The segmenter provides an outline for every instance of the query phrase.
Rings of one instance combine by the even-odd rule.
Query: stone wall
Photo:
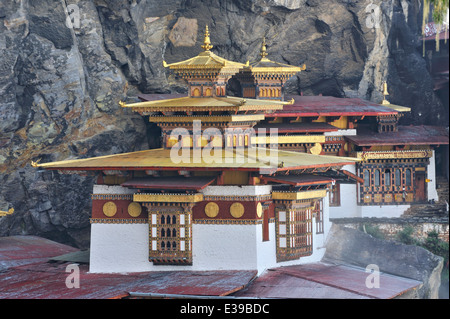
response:
[[[434,230],[438,232],[439,238],[449,243],[449,220],[448,216],[444,217],[435,217],[427,217],[383,218],[346,218],[332,219],[331,221],[336,224],[347,227],[361,230],[364,225],[369,225],[378,228],[385,238],[395,240],[398,233],[405,229],[406,225],[412,227],[415,231],[410,235],[416,239],[422,240],[426,238],[428,233]]]

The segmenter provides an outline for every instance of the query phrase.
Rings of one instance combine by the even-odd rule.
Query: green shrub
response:
[[[385,236],[378,226],[376,226],[369,224],[363,224],[362,227],[362,231],[363,231],[368,234],[375,238],[381,239],[385,239]]]
[[[416,239],[412,237],[414,230],[412,226],[408,225],[401,231],[397,233],[397,240],[403,243],[408,244],[414,244],[422,247],[426,249],[436,255],[440,256],[444,258],[444,266],[441,273],[441,283],[448,286],[449,280],[449,243],[446,242],[440,239],[436,230],[431,231],[427,233],[427,238],[422,241]]]
[[[414,244],[415,245],[419,244],[419,241],[416,239],[412,237],[413,231],[414,233],[414,229],[412,226],[408,225],[407,226],[403,228],[403,230],[397,233],[397,240],[405,244],[412,245]]]

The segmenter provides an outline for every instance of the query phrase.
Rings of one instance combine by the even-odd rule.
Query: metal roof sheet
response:
[[[50,259],[59,259],[55,256],[77,251],[77,249],[45,239],[33,236],[14,236],[0,238],[0,281],[0,299],[98,299],[127,297],[129,292],[176,294],[193,295],[218,296],[227,295],[241,289],[251,281],[257,274],[257,270],[209,271],[164,271],[120,274],[90,273],[87,264],[78,265],[80,273],[80,287],[76,289],[68,289],[65,283],[70,272],[66,272],[66,267],[71,263],[51,262],[46,262]]]
[[[305,117],[328,116],[372,116],[397,114],[398,112],[391,108],[368,101],[357,98],[340,98],[329,96],[290,96],[286,99],[294,99],[294,104],[289,104],[284,106],[283,110],[279,110],[272,114],[266,114],[267,117],[294,117],[301,116]]]
[[[336,298],[343,299],[380,298],[384,299],[393,298],[419,286],[421,282],[406,278],[380,273],[380,287],[376,289],[368,288],[365,283],[368,274],[364,269],[347,265],[326,264],[322,262],[269,269],[256,279],[257,270],[207,271],[166,271],[120,274],[90,273],[87,264],[79,264],[80,278],[80,288],[70,290],[65,284],[68,274],[66,268],[70,263],[61,262],[46,262],[56,256],[78,251],[75,248],[34,236],[13,236],[0,238],[0,293],[0,299],[95,299],[128,297],[130,292],[146,294],[190,295],[203,296],[225,296],[229,295],[246,298]]]
[[[378,133],[367,130],[359,130],[357,135],[353,136],[346,136],[346,139],[359,146],[386,145],[419,145],[442,144],[449,144],[449,138],[448,133],[445,128],[434,126],[398,126],[398,132],[388,132]]]
[[[201,52],[196,56],[183,61],[166,64],[164,66],[175,70],[188,68],[191,69],[202,69],[206,68],[217,69],[221,69],[226,67],[239,69],[244,67],[245,65],[241,63],[227,60],[219,56],[208,50]]]
[[[13,236],[9,237],[0,237],[0,274],[1,270],[20,265],[28,264],[45,261],[49,258],[52,257],[64,254],[78,251],[78,249],[65,245],[54,242],[44,238],[33,236]]]
[[[289,102],[273,100],[253,99],[238,97],[233,97],[229,96],[225,97],[195,97],[183,96],[167,99],[160,99],[161,95],[156,96],[154,99],[150,99],[147,94],[143,102],[132,103],[126,104],[122,103],[121,106],[125,108],[145,108],[151,111],[156,111],[161,109],[178,108],[201,108],[205,109],[228,108],[235,110],[243,110],[254,109],[257,107],[261,107],[265,110],[281,110],[285,104],[288,104]],[[141,95],[141,100],[145,97]]]
[[[36,165],[39,167],[50,169],[81,170],[135,170],[170,169],[177,170],[181,169],[192,170],[203,170],[207,169],[211,170],[234,169],[253,171],[257,171],[265,168],[271,172],[275,170],[288,170],[338,166],[349,164],[353,164],[359,160],[355,158],[332,156],[316,155],[298,152],[276,150],[272,149],[256,148],[255,152],[249,149],[218,150],[217,157],[208,158],[204,156],[194,157],[192,149],[186,157],[178,156],[175,161],[171,156],[172,149],[156,149],[104,156],[82,159],[77,159],[46,163]]]
[[[235,296],[246,297],[277,298],[333,298],[344,299],[348,298],[357,299],[388,299],[396,297],[404,293],[421,285],[421,282],[411,279],[392,275],[380,272],[380,283],[379,288],[371,288],[366,286],[366,280],[369,274],[362,268],[346,265],[336,265],[319,262],[314,263],[269,269],[251,283],[247,288],[237,292]]]

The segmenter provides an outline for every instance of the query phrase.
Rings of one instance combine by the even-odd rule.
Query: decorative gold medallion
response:
[[[240,203],[236,203],[238,202],[234,203],[230,206],[230,214],[235,218],[241,218],[244,213],[244,206]]]
[[[141,212],[142,212],[142,208],[139,203],[135,202],[133,202],[128,205],[128,214],[132,217],[136,217],[140,216]]]
[[[315,155],[319,155],[321,153],[322,149],[322,147],[320,143],[315,143],[315,145],[311,148],[310,149],[311,154]]]
[[[110,201],[108,202],[106,202],[103,206],[103,212],[107,217],[111,217],[115,215],[117,211],[117,207],[115,203]]]
[[[262,208],[262,204],[260,203],[257,204],[256,212],[258,217],[260,218],[262,215],[263,210]]]
[[[217,216],[219,211],[219,207],[216,203],[212,202],[211,202],[206,205],[204,210],[206,215],[211,218],[213,218]]]

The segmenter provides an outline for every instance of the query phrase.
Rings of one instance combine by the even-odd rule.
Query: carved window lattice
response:
[[[313,213],[315,216],[316,230],[316,234],[323,234],[324,232],[324,225],[323,206],[323,202],[321,198],[320,200],[316,201],[315,205],[314,206]]]
[[[376,205],[391,204],[410,203],[415,201],[415,184],[414,186],[415,171],[420,168],[421,170],[426,172],[427,159],[404,159],[402,160],[374,160],[360,166],[360,176],[364,179],[364,183],[360,183],[360,190],[359,203],[365,205]]]
[[[293,260],[298,259],[303,256],[308,256],[312,254],[312,213],[314,206],[284,210],[278,209],[277,212],[276,223],[277,245],[277,262]]]
[[[192,264],[191,242],[192,238],[191,212],[178,212],[172,211],[166,212],[162,211],[151,211],[149,214],[149,260],[156,265],[187,265]]]

